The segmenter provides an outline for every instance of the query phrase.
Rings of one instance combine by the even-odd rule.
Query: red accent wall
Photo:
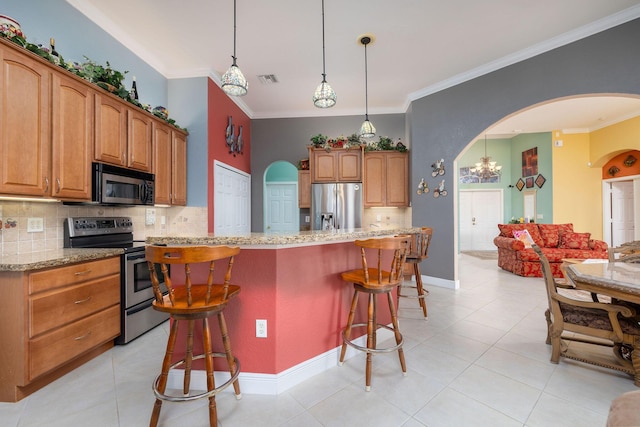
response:
[[[251,126],[250,119],[229,97],[215,82],[209,79],[208,84],[208,177],[209,186],[208,203],[208,231],[213,233],[214,221],[214,190],[213,161],[217,160],[249,174],[251,173],[250,163],[251,149]],[[229,116],[231,116],[237,136],[239,127],[243,126],[243,154],[230,154],[226,143],[225,132],[228,125]]]
[[[243,249],[235,258],[231,282],[242,287],[240,294],[228,304],[224,311],[234,354],[241,363],[241,372],[276,374],[339,346],[342,342],[341,332],[346,324],[354,289],[353,285],[342,281],[340,273],[347,270],[362,267],[360,252],[353,242],[283,249]],[[384,324],[391,323],[386,295],[379,295],[378,300],[378,322]],[[367,295],[361,295],[358,304],[356,322],[366,322],[367,312]],[[222,346],[217,322],[211,320],[213,351],[221,351]],[[255,338],[255,319],[267,319],[267,338]],[[208,270],[206,264],[191,265],[192,277],[206,278]],[[185,349],[182,330],[174,355],[174,361],[184,357]],[[179,283],[184,281],[184,274],[176,267],[172,272],[172,278]],[[201,353],[202,345],[201,336],[197,333],[194,338],[196,351]],[[216,360],[216,370],[226,370],[226,364]],[[366,333],[366,329],[358,329],[353,336],[358,336]],[[390,265],[391,257],[385,257],[385,265]],[[196,369],[203,369],[200,364],[195,364]]]
[[[640,175],[640,151],[633,150],[618,155],[605,164],[602,168],[602,178],[607,179],[623,177],[627,176]],[[631,156],[637,160],[630,166],[625,166],[624,161]],[[616,168],[619,170],[614,174],[608,173],[611,168]]]

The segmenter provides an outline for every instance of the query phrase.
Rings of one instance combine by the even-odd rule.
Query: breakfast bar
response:
[[[235,356],[240,360],[243,391],[258,393],[274,394],[337,364],[337,348],[342,344],[341,331],[346,323],[353,290],[340,279],[341,272],[362,266],[360,252],[354,245],[354,240],[403,234],[416,234],[420,228],[401,228],[310,231],[291,233],[253,233],[243,236],[218,236],[211,234],[203,236],[175,236],[147,237],[147,243],[174,245],[221,245],[240,246],[242,250],[236,257],[231,282],[241,286],[240,296],[225,311]],[[266,337],[256,338],[256,320],[267,320]],[[192,276],[206,277],[207,271],[204,265],[192,266]],[[381,323],[390,323],[389,311],[380,309],[379,316]],[[357,314],[366,320],[366,304],[360,304],[363,310]],[[183,356],[176,350],[176,358]]]

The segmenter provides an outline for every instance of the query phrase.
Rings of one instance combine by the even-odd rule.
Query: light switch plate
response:
[[[44,229],[43,222],[43,218],[41,217],[34,217],[32,218],[28,218],[27,223],[27,232],[42,232]]]

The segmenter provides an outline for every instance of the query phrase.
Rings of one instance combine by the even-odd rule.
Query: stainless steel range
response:
[[[125,251],[121,258],[121,335],[115,340],[116,344],[125,344],[152,329],[169,318],[168,314],[159,312],[152,308],[153,294],[148,267],[145,259],[144,242],[133,240],[133,225],[130,217],[77,217],[64,219],[64,248],[121,248]]]

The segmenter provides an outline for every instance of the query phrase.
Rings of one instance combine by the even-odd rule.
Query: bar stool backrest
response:
[[[410,236],[396,236],[398,237],[375,238],[364,240],[356,240],[355,244],[361,248],[362,264],[365,284],[369,284],[372,280],[379,284],[396,284],[402,282],[404,265],[409,247]],[[366,249],[375,249],[377,253],[376,269],[369,268],[366,255]],[[382,264],[384,251],[393,251],[393,255],[390,267],[386,272]],[[374,273],[378,276],[372,279],[369,273]]]
[[[210,301],[214,284],[215,261],[226,262],[226,271],[224,277],[222,302],[227,299],[234,258],[240,251],[240,247],[218,246],[164,246],[150,245],[145,248],[146,258],[148,263],[156,304],[161,305],[165,304],[159,281],[154,264],[159,264],[169,293],[169,300],[172,306],[181,305],[192,307],[196,302],[207,305]],[[206,290],[204,294],[192,292],[193,285],[191,277],[191,264],[209,262],[209,271],[206,284]],[[184,265],[185,277],[185,288],[186,301],[176,300],[175,288],[169,273],[168,265],[180,265]],[[198,302],[198,296],[204,300]]]
[[[410,247],[408,256],[406,257],[412,260],[416,260],[419,262],[427,258],[433,232],[432,227],[421,227],[420,233],[411,235]]]

